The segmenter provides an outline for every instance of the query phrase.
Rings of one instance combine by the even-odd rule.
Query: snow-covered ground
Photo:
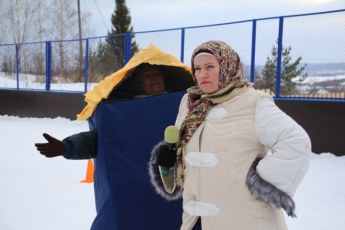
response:
[[[87,161],[83,160],[77,161],[70,161],[66,160],[62,157],[51,159],[46,158],[37,151],[34,145],[35,142],[46,142],[41,133],[46,132],[58,138],[62,138],[66,136],[74,133],[88,130],[88,125],[86,121],[73,121],[63,118],[49,119],[25,118],[21,118],[10,116],[0,116],[0,135],[1,139],[0,152],[0,230],[82,230],[89,229],[96,213],[95,208],[93,190],[93,183],[80,183],[81,180],[85,179],[87,166]]]
[[[45,90],[45,76],[37,76],[29,74],[20,74],[19,77],[19,87],[20,89],[41,90]],[[84,91],[85,87],[84,83],[53,83],[50,85],[50,89],[60,91],[60,90],[67,91]],[[16,75],[14,74],[9,75],[2,72],[0,72],[0,88],[5,88],[16,89],[17,87],[17,82]],[[87,86],[87,90],[91,90],[98,83],[88,83]],[[55,78],[54,80],[57,81],[62,81],[62,79]]]
[[[88,125],[86,121],[73,121],[63,118],[22,118],[4,115],[0,117],[0,135],[1,139],[0,152],[0,229],[7,230],[82,230],[89,229],[96,213],[95,208],[93,190],[93,184],[79,183],[86,177],[87,161],[83,160],[79,161],[67,160],[61,157],[49,159],[39,154],[34,146],[35,142],[45,142],[42,133],[46,132],[60,139],[75,133],[88,130]],[[345,156],[338,157],[330,153],[312,154],[310,168],[305,178],[298,189],[294,199],[296,203],[297,219],[286,217],[286,221],[290,230],[343,230],[345,225],[344,211],[345,197]]]

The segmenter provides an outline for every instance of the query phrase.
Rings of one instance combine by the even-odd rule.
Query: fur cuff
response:
[[[162,141],[161,141],[154,147],[151,153],[151,156],[150,161],[148,164],[148,169],[149,173],[150,181],[154,188],[157,193],[158,194],[164,198],[169,201],[180,199],[182,196],[182,192],[178,186],[177,185],[173,193],[169,193],[165,190],[161,176],[159,169],[159,166],[157,162],[157,158],[159,146],[160,146],[166,143]]]
[[[253,163],[249,170],[247,177],[247,184],[252,194],[277,208],[283,208],[289,217],[296,217],[294,212],[295,208],[295,204],[292,198],[288,195],[277,188],[271,184],[261,178],[256,171],[256,167],[262,158],[257,158]]]

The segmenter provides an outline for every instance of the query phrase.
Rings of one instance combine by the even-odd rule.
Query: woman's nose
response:
[[[201,69],[200,72],[200,77],[205,78],[208,76],[207,71],[205,69]]]

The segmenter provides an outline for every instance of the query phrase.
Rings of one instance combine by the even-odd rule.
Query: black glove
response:
[[[49,142],[47,143],[35,143],[35,147],[36,146],[38,151],[43,155],[44,155],[49,158],[63,155],[65,151],[64,145],[62,142],[62,141],[56,139],[45,133],[43,134],[44,138]]]
[[[170,150],[165,142],[164,143],[157,147],[157,162],[159,166],[167,168],[174,166],[176,159],[176,150],[173,148]]]

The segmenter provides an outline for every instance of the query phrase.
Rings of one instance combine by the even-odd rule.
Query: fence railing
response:
[[[221,40],[229,44],[240,56],[245,68],[244,79],[254,83],[255,88],[271,92],[276,99],[287,100],[328,100],[345,101],[344,95],[345,89],[345,30],[345,9],[342,10],[256,19],[218,24],[129,33],[109,36],[87,38],[79,40],[70,40],[0,45],[0,90],[30,90],[62,92],[84,93],[92,88],[100,80],[121,68],[128,62],[131,56],[131,43],[135,42],[139,48],[145,48],[151,43],[168,53],[180,58],[186,65],[190,65],[190,57],[195,47],[202,42],[209,40]]]

